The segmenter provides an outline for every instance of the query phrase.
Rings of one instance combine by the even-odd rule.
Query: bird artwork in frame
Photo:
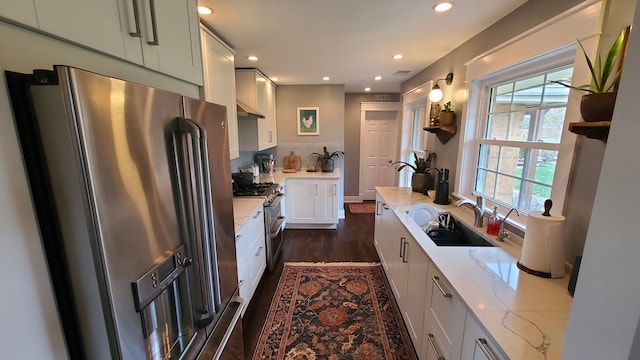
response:
[[[319,135],[319,107],[297,107],[297,123],[298,135]]]

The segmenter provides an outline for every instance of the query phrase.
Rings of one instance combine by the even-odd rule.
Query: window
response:
[[[409,130],[408,143],[403,152],[402,160],[415,165],[415,157],[413,156],[414,152],[418,157],[422,157],[426,148],[426,142],[427,140],[426,133],[423,129],[427,123],[427,116],[426,105],[423,101],[417,104],[412,104],[413,106],[409,111],[409,122],[408,120]],[[406,170],[401,172],[400,180],[399,182],[400,186],[411,186],[411,177],[408,170]]]
[[[570,80],[573,69],[571,65],[548,70],[541,73],[486,86],[487,109],[479,138],[474,190],[484,197],[506,207],[515,207],[522,212],[543,210],[544,201],[551,197],[552,188],[564,125],[569,89],[550,81]]]

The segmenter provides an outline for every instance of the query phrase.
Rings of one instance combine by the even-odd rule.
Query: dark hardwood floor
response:
[[[262,329],[285,262],[380,262],[373,243],[374,223],[375,214],[353,214],[349,212],[347,204],[345,204],[345,220],[340,220],[336,230],[286,230],[282,254],[274,271],[265,273],[245,313],[243,320],[243,326],[245,350],[245,359],[251,359]]]

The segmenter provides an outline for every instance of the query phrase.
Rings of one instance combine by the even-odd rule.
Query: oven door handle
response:
[[[274,238],[278,236],[282,230],[283,226],[282,225],[285,220],[285,216],[278,216],[277,221],[276,219],[275,225],[270,228],[270,234],[269,234],[271,238]]]
[[[284,196],[284,194],[282,193],[278,193],[275,197],[272,203],[266,206],[266,207],[270,207],[269,208],[278,206],[282,200],[282,199]]]

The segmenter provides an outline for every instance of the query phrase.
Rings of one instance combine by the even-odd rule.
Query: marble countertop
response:
[[[560,359],[567,325],[572,302],[572,298],[567,291],[568,276],[558,279],[547,279],[534,276],[519,270],[516,265],[521,253],[521,247],[511,241],[501,242],[495,241],[495,236],[488,236],[485,229],[479,229],[484,235],[493,240],[497,247],[437,247],[415,222],[406,213],[414,205],[420,203],[430,203],[440,211],[448,212],[469,224],[473,224],[473,214],[470,210],[453,206],[433,204],[432,199],[418,193],[412,192],[410,188],[386,187],[375,187],[378,192],[395,213],[432,261],[451,284],[470,311],[493,339],[511,359]]]
[[[234,197],[233,200],[234,222],[235,231],[237,232],[245,223],[249,217],[258,207],[262,208],[264,201],[262,198],[242,197]]]
[[[323,172],[319,171],[313,172],[308,172],[304,169],[293,173],[284,173],[282,170],[284,169],[278,169],[272,174],[260,173],[260,182],[272,182],[282,184],[285,180],[289,178],[310,179],[340,179],[341,177],[340,168],[335,168],[333,172]]]

